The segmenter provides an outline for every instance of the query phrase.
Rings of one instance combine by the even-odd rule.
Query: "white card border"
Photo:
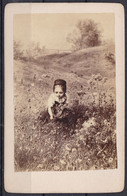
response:
[[[125,130],[124,132],[125,116],[124,112],[125,104],[125,76],[125,56],[124,45],[125,41],[124,34],[124,8],[122,4],[116,3],[14,3],[6,4],[5,11],[5,78],[5,123],[4,130],[5,128],[4,141],[4,175],[5,189],[7,192],[28,193],[82,193],[119,192],[123,190],[124,186],[124,180],[125,166],[124,162],[125,146],[124,139],[125,141]],[[79,171],[59,172],[14,172],[14,158],[13,154],[14,150],[14,134],[13,121],[14,117],[13,110],[14,110],[13,105],[13,14],[24,14],[26,13],[115,13],[115,33],[116,55],[116,71],[117,113],[117,131],[118,129],[117,135],[118,167],[117,169],[105,170]]]

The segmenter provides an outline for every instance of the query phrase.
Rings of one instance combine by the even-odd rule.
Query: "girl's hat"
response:
[[[64,89],[63,89],[66,93],[66,81],[61,79],[58,79],[54,81],[54,88],[56,85],[60,85],[63,86]]]
[[[58,79],[54,81],[54,85],[59,85],[66,86],[66,81],[61,79]]]

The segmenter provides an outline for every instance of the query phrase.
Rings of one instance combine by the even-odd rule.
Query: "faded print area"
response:
[[[14,149],[15,171],[61,171],[113,169],[117,167],[116,136],[116,112],[115,71],[114,14],[29,14],[25,15],[14,15],[14,108],[14,132]],[[53,84],[56,79],[61,79],[65,80],[67,85],[68,107],[71,115],[66,120],[57,118],[50,120],[47,110],[47,101],[50,95],[53,91]]]

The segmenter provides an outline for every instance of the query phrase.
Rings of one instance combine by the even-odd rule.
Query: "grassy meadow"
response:
[[[14,61],[14,112],[15,132],[14,136],[15,142],[14,154],[15,158],[15,171],[62,171],[100,169],[112,169],[117,167],[116,136],[116,120],[115,97],[115,55],[114,47],[113,44],[90,48],[71,53],[52,54],[44,56],[39,55],[38,58],[21,58]],[[45,116],[47,108],[47,99],[52,92],[52,88],[54,80],[59,78],[63,79],[67,81],[67,92],[69,99],[69,107],[72,112],[68,125],[64,122],[55,120],[51,121],[45,119]]]

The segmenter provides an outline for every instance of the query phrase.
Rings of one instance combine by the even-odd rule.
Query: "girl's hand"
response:
[[[53,116],[50,116],[50,120],[54,119],[53,118]]]

